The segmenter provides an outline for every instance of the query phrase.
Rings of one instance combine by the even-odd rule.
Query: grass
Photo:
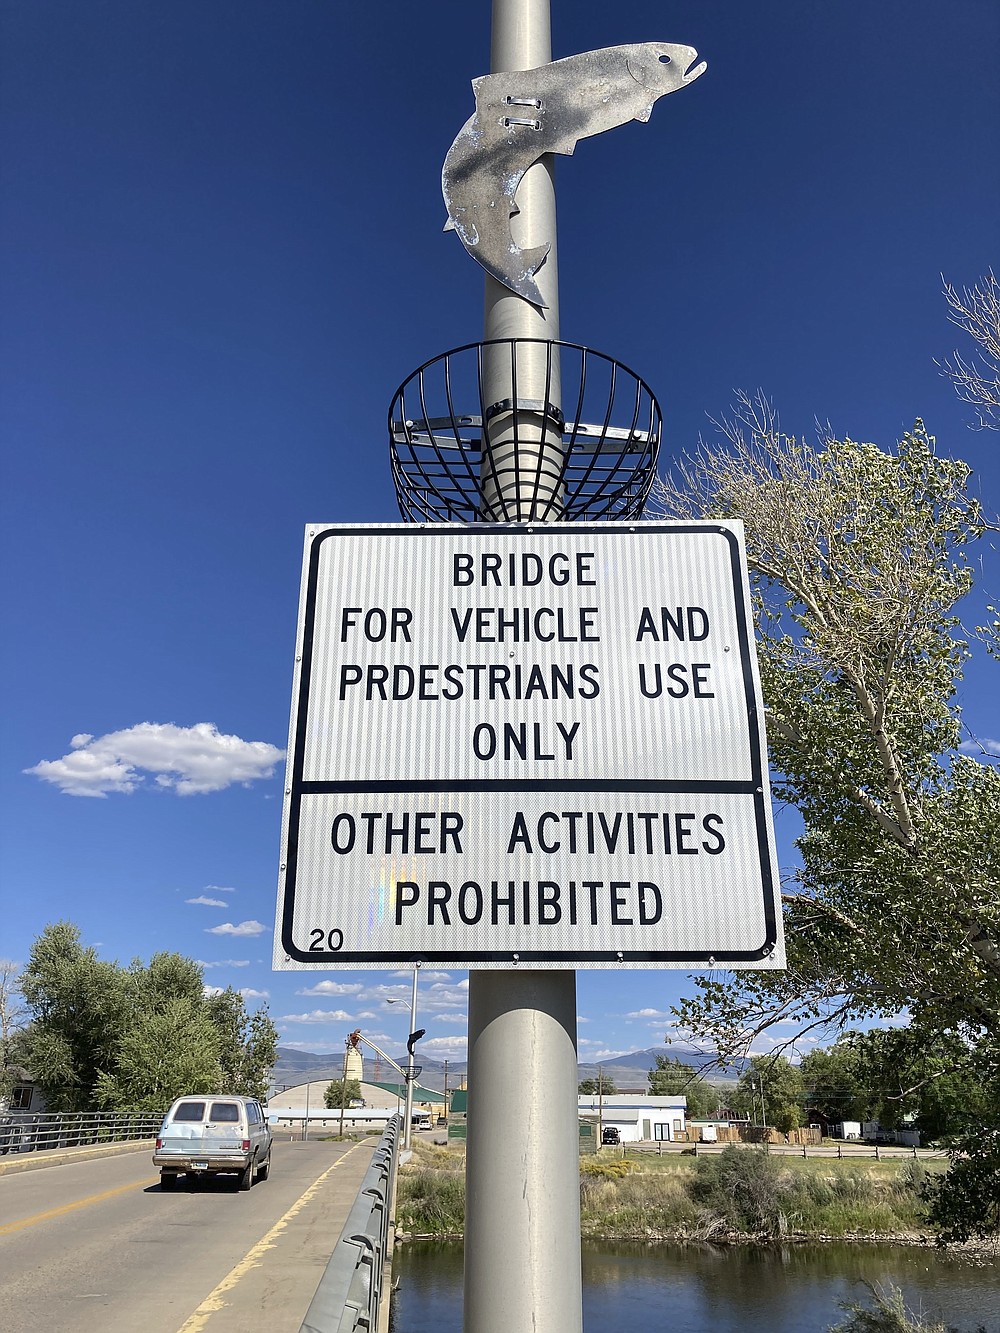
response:
[[[772,1156],[753,1148],[730,1148],[720,1154],[698,1158],[650,1156],[631,1161],[610,1153],[581,1159],[581,1234],[592,1239],[650,1240],[731,1239],[895,1237],[921,1234],[926,1228],[919,1188],[928,1168],[918,1161],[845,1162],[835,1159],[801,1159]],[[421,1144],[399,1175],[396,1218],[403,1233],[433,1236],[459,1236],[464,1228],[464,1156]]]

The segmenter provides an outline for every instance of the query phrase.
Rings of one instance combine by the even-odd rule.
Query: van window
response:
[[[238,1104],[233,1102],[213,1102],[211,1110],[210,1123],[238,1123],[240,1118]]]
[[[204,1120],[205,1114],[205,1102],[183,1102],[177,1106],[173,1117],[174,1121],[193,1122],[200,1122]]]

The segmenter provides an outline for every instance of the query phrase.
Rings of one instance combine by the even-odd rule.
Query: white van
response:
[[[240,1190],[249,1190],[255,1178],[265,1180],[269,1174],[272,1146],[272,1135],[260,1101],[235,1095],[201,1096],[188,1095],[177,1099],[166,1114],[156,1141],[153,1164],[160,1169],[161,1190],[173,1189],[180,1174],[196,1177],[230,1173],[238,1173]]]

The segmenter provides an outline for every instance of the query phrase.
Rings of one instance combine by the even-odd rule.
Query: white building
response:
[[[622,1142],[655,1141],[672,1141],[683,1137],[686,1130],[686,1097],[682,1095],[660,1096],[615,1093],[602,1096],[586,1094],[578,1096],[578,1111],[581,1118],[601,1123],[602,1128],[617,1127]]]

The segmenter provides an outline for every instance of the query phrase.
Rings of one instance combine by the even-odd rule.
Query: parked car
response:
[[[240,1190],[250,1190],[254,1179],[265,1180],[269,1173],[272,1148],[272,1135],[260,1102],[254,1099],[230,1095],[210,1096],[189,1095],[177,1099],[166,1114],[156,1141],[153,1164],[160,1169],[161,1190],[174,1189],[179,1174],[198,1177],[237,1173]]]
[[[602,1145],[619,1145],[621,1141],[620,1132],[616,1126],[604,1126],[602,1133]]]

